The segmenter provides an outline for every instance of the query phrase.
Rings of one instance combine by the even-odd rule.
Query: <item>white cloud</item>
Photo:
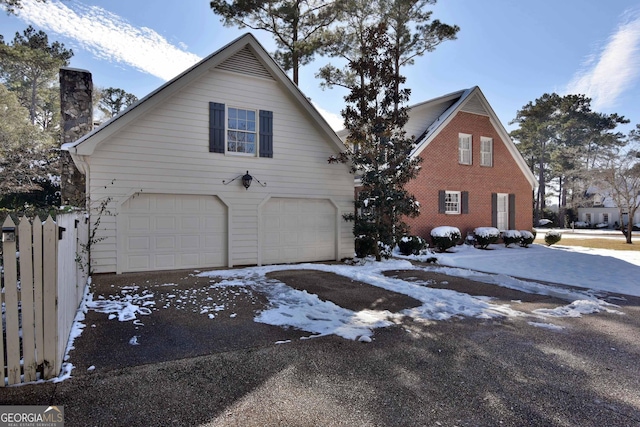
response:
[[[640,74],[640,12],[630,10],[625,13],[625,18],[608,40],[600,52],[590,55],[586,60],[582,70],[576,73],[566,88],[566,93],[579,94],[585,94],[591,98],[594,111],[614,107],[618,99],[624,92],[635,84]]]
[[[77,1],[66,1],[50,0],[44,3],[31,0],[25,0],[17,16],[28,23],[70,38],[99,58],[124,64],[164,80],[169,80],[198,62],[201,58],[169,43],[166,39],[150,28],[142,27],[135,27],[119,16],[97,6],[88,6]]]
[[[342,116],[338,114],[333,113],[321,107],[316,103],[312,102],[313,105],[316,109],[323,117],[335,132],[344,128],[344,122]]]

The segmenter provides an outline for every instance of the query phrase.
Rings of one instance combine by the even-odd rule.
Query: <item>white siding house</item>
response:
[[[86,186],[91,204],[91,227],[95,227],[99,218],[97,241],[92,251],[94,272],[121,272],[334,260],[354,256],[352,225],[341,217],[353,209],[353,177],[345,164],[329,164],[328,158],[344,150],[343,144],[326,122],[251,34],[246,34],[203,60],[78,141],[62,146],[71,153],[76,166],[86,175]],[[247,190],[240,177],[248,173],[254,178]],[[107,211],[98,216],[100,202],[106,202]]]

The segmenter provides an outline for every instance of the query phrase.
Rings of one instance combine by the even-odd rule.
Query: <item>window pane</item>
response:
[[[228,114],[229,118],[237,118],[237,109],[233,108],[229,108],[228,110]]]
[[[255,144],[253,143],[245,143],[246,151],[244,152],[254,154],[255,152]]]
[[[237,129],[237,120],[235,119],[229,118],[228,121],[228,128],[231,129]]]
[[[248,142],[255,143],[255,134],[251,133],[246,133],[245,136],[246,136],[245,140]]]
[[[247,112],[246,118],[247,120],[255,122],[255,120],[256,116],[255,111],[249,110]]]
[[[245,110],[238,109],[238,116],[236,116],[240,119],[245,120],[247,115],[247,111]]]

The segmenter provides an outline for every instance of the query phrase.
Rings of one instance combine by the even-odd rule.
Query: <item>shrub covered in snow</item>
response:
[[[578,221],[574,222],[574,227],[577,228],[588,228],[592,225],[590,223],[582,221]]]
[[[520,239],[519,243],[521,247],[525,247],[526,248],[535,241],[535,230],[533,233],[529,231],[525,230],[521,230],[519,231],[520,235]]]
[[[548,219],[540,219],[538,222],[538,226],[541,227],[548,227],[552,225],[553,221],[552,221]]]
[[[438,251],[443,252],[456,245],[461,238],[461,233],[459,229],[455,227],[445,226],[441,226],[433,229],[430,233],[433,245]]]
[[[475,238],[477,245],[482,249],[486,248],[491,244],[495,243],[500,237],[500,232],[497,228],[493,227],[478,227],[474,229]]]
[[[374,254],[375,245],[375,241],[372,237],[365,235],[360,235],[355,238],[355,249],[356,257],[360,258],[364,258],[370,255]]]
[[[545,243],[549,246],[559,242],[560,241],[562,236],[560,232],[556,230],[549,230],[545,235]]]
[[[370,236],[366,235],[360,235],[355,238],[355,249],[356,257],[361,258],[365,258],[368,256],[375,254],[375,247],[376,243],[374,238]],[[387,245],[381,242],[377,242],[379,249],[380,255],[385,258],[389,258],[391,255],[391,248]]]
[[[403,236],[398,243],[398,246],[401,254],[406,255],[417,255],[428,246],[426,241],[422,237],[418,236]]]
[[[507,247],[511,244],[513,244],[520,243],[521,239],[521,235],[520,231],[516,230],[507,230],[502,233],[502,238],[505,245],[505,247]]]

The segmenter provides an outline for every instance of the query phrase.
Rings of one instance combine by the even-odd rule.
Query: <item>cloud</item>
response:
[[[635,84],[640,74],[640,15],[638,11],[629,10],[625,14],[625,18],[609,38],[605,46],[598,52],[587,57],[582,70],[576,73],[566,88],[566,93],[579,94],[585,94],[591,98],[593,110],[607,109],[615,106],[618,99],[624,92]]]
[[[344,122],[342,116],[338,114],[333,113],[321,107],[317,103],[311,102],[316,109],[323,117],[334,131],[340,130],[344,128]]]
[[[98,58],[130,66],[142,72],[150,74],[166,81],[171,79],[199,61],[200,57],[173,45],[152,29],[144,27],[135,27],[121,17],[96,6],[88,6],[76,1],[66,1],[50,0],[44,3],[31,0],[23,0],[23,7],[17,16],[28,23],[64,36],[71,39]]]

